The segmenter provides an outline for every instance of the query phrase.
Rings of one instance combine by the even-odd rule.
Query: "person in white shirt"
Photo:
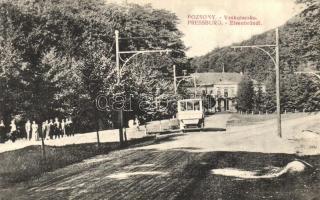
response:
[[[27,120],[26,125],[25,123],[25,128],[27,140],[30,140],[31,138],[31,125],[30,120]]]
[[[5,126],[3,120],[1,120],[0,123],[0,143],[4,143],[5,141]]]
[[[15,142],[16,138],[17,127],[16,126],[14,118],[11,122],[10,127],[11,127],[10,131],[9,136],[12,142]]]
[[[38,130],[38,123],[37,125],[35,121],[33,121],[32,126],[32,139],[36,141],[39,139]]]
[[[134,123],[135,123],[133,119],[132,119],[128,121],[128,124],[129,128],[134,128]]]
[[[46,129],[45,136],[46,140],[49,140],[50,138],[50,128],[49,121],[47,120],[44,122],[45,126],[45,131]]]
[[[50,139],[53,139],[53,133],[54,135],[53,131],[54,127],[53,121],[51,118],[50,121],[48,124],[48,134]]]
[[[65,136],[66,136],[66,124],[65,119],[62,119],[61,125],[62,137]]]
[[[135,125],[138,130],[140,130],[139,127],[140,123],[137,117],[135,119]]]

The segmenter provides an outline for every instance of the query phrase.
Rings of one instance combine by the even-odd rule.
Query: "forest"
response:
[[[305,9],[300,13],[292,18],[283,25],[279,27],[279,49],[281,81],[281,98],[282,112],[287,111],[320,110],[320,80],[315,76],[294,74],[298,71],[313,71],[320,70],[320,6],[319,1],[307,0],[300,0],[295,3],[305,5]],[[243,45],[275,44],[275,30],[270,30],[262,34],[256,35],[245,41],[225,47],[217,48],[203,56],[194,57],[191,62],[191,67],[193,71],[202,72],[221,72],[223,65],[226,72],[243,72],[252,79],[254,79],[267,86],[267,91],[262,98],[260,107],[271,112],[275,111],[275,67],[270,58],[263,52],[256,49],[234,49],[230,46]],[[266,50],[272,53],[272,48]],[[248,100],[253,102],[254,98]],[[252,111],[252,108],[247,109]]]
[[[131,118],[138,117],[142,122],[159,117],[159,113],[153,109],[139,109],[138,102],[142,99],[149,99],[157,95],[168,96],[172,90],[172,68],[173,64],[177,65],[177,74],[188,67],[188,60],[183,52],[186,48],[181,40],[182,34],[177,28],[178,19],[175,14],[165,10],[153,9],[150,5],[142,6],[135,4],[113,4],[100,0],[5,0],[0,2],[0,83],[1,95],[0,116],[7,124],[14,118],[18,123],[24,123],[27,119],[35,120],[39,123],[48,119],[72,117],[79,132],[94,130],[98,128],[109,128],[112,124],[116,127],[116,112],[112,110],[100,111],[96,105],[96,98],[102,94],[113,101],[108,103],[118,103],[114,96],[131,97],[130,110],[125,115],[125,122]],[[119,49],[123,51],[153,50],[164,49],[172,50],[169,54],[141,54],[130,60],[122,70],[121,81],[117,83],[117,74],[115,60],[115,30],[119,30]],[[121,65],[132,55],[121,56]],[[162,115],[168,114],[172,109],[162,110]]]

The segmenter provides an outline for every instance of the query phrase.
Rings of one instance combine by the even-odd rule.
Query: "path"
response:
[[[130,200],[135,199],[183,200],[190,199],[225,199],[229,200],[248,199],[319,199],[320,176],[319,171],[309,174],[298,175],[290,178],[279,178],[266,181],[258,179],[250,180],[211,174],[212,169],[233,168],[248,171],[260,171],[282,167],[296,158],[295,149],[278,147],[278,145],[289,145],[287,138],[282,142],[277,137],[265,135],[268,130],[268,124],[257,129],[255,133],[249,131],[235,132],[208,132],[188,133],[159,144],[138,148],[116,151],[87,160],[43,175],[38,179],[14,185],[9,188],[0,188],[0,199],[104,199],[121,200],[126,199]],[[215,115],[207,121],[209,126],[213,122],[217,127],[224,124],[229,115]],[[300,157],[319,169],[320,161],[319,156]],[[298,121],[290,121],[287,125],[294,125]],[[275,154],[266,151],[276,152]]]

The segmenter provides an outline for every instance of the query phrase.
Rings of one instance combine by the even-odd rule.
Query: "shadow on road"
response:
[[[143,149],[126,149],[95,157],[85,163],[80,163],[56,170],[48,174],[44,174],[39,178],[11,186],[5,190],[0,189],[0,199],[18,199],[25,196],[31,199],[59,199],[63,198],[78,199],[111,199],[115,200],[132,199],[165,199],[186,200],[190,199],[197,200],[221,199],[225,200],[254,199],[287,199],[308,200],[319,198],[318,190],[320,186],[320,156],[299,156],[292,154],[283,154],[247,152],[226,152],[222,151],[206,152],[190,152],[195,148],[187,146],[169,150]],[[315,168],[299,173],[289,173],[283,176],[270,179],[243,179],[230,176],[212,174],[212,169],[235,169],[260,173],[283,167],[297,159],[301,159],[311,164]],[[175,140],[175,137],[169,137],[168,140]]]

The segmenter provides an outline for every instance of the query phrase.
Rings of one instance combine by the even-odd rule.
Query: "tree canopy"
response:
[[[184,53],[185,47],[181,39],[182,33],[177,29],[178,19],[175,14],[165,10],[153,9],[150,5],[142,6],[134,4],[108,4],[101,0],[60,0],[32,1],[17,0],[13,1],[0,1],[0,58],[1,68],[0,75],[2,100],[0,114],[7,120],[13,117],[24,118],[30,118],[40,121],[55,117],[74,116],[81,130],[92,129],[96,116],[102,117],[104,122],[112,120],[113,112],[103,113],[96,109],[95,100],[99,93],[111,98],[116,94],[127,96],[133,95],[135,103],[146,96],[155,96],[158,87],[163,94],[174,90],[169,87],[172,82],[172,65],[177,64],[179,72],[183,69],[188,68],[188,62]],[[116,84],[115,49],[114,31],[119,30],[120,36],[119,46],[121,51],[140,50],[172,49],[171,53],[167,55],[139,55],[129,61],[123,70],[120,84]],[[149,112],[139,112],[138,104],[133,104],[132,110],[139,115],[154,114]],[[131,55],[121,56],[122,63]],[[157,84],[154,79],[163,79]]]

